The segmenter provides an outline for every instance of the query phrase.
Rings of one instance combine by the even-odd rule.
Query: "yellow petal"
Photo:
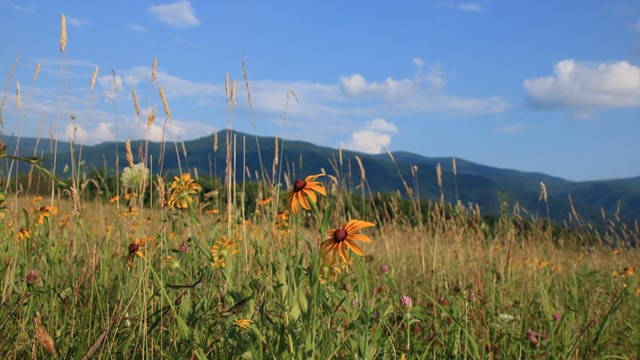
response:
[[[317,203],[317,198],[313,190],[310,190],[305,188],[303,191],[310,199],[313,203]]]
[[[374,224],[369,222],[357,220],[350,220],[344,227],[348,234],[351,234],[360,230],[366,227],[371,227],[376,225]]]
[[[315,191],[325,196],[326,196],[326,192],[324,188],[320,183],[316,182],[310,182],[312,183],[307,183],[307,185],[305,188]]]
[[[352,241],[362,241],[370,244],[371,240],[368,236],[361,234],[357,234],[357,233],[355,234],[351,234],[347,235],[347,239],[351,240]]]
[[[307,210],[311,210],[311,208],[304,193],[305,192],[300,192],[295,195],[298,197],[300,204],[303,208]]]
[[[360,256],[364,256],[364,252],[354,243],[348,239],[344,239],[346,240],[344,241],[348,247],[358,255]]]

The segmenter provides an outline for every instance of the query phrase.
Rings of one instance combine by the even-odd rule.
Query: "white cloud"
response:
[[[433,112],[449,115],[469,115],[492,114],[504,112],[510,105],[502,98],[497,96],[486,98],[469,98],[459,97],[447,94],[444,90],[448,82],[446,75],[440,65],[433,65],[425,75],[422,70],[425,61],[417,57],[413,61],[417,73],[413,78],[399,79],[388,78],[382,82],[369,82],[361,74],[340,77],[341,91],[353,102],[362,101],[369,102],[368,108],[372,108],[370,102],[378,102],[380,106],[374,109],[378,113],[406,114],[410,113]]]
[[[36,4],[32,3],[27,7],[13,3],[7,0],[2,0],[4,1],[0,1],[0,4],[7,6],[17,11],[34,14],[36,13]]]
[[[511,124],[502,126],[495,129],[493,130],[496,132],[504,133],[509,134],[518,133],[522,132],[525,128],[524,124],[519,123],[517,124]]]
[[[145,27],[141,25],[137,24],[128,24],[127,27],[128,28],[131,30],[143,33],[146,33],[150,31]]]
[[[476,3],[468,2],[462,2],[440,1],[435,4],[437,7],[442,8],[454,9],[455,10],[471,12],[481,12],[486,9],[480,5]]]
[[[150,6],[149,9],[150,14],[159,20],[172,27],[192,27],[200,25],[200,20],[195,16],[194,11],[189,1],[179,1],[174,3],[162,5]]]
[[[568,59],[561,61],[554,66],[554,76],[525,79],[524,84],[530,101],[533,106],[545,108],[571,108],[583,116],[599,108],[607,108],[634,107],[640,105],[640,68],[625,61],[595,64]]]
[[[75,27],[87,26],[91,24],[90,21],[84,18],[79,18],[68,16],[66,16],[66,22]]]
[[[381,118],[377,118],[368,122],[361,128],[352,133],[349,141],[340,145],[347,149],[372,154],[377,154],[381,152],[384,147],[388,147],[391,142],[391,135],[397,132],[396,125]]]

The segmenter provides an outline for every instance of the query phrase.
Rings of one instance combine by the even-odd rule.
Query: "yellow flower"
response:
[[[17,235],[20,240],[30,239],[31,235],[31,230],[28,228],[21,228]]]
[[[42,200],[42,197],[40,196],[34,196],[32,199],[32,205],[37,205],[35,204]]]
[[[45,219],[50,217],[53,215],[58,214],[58,208],[54,206],[43,206],[39,208],[39,215],[38,217],[37,224],[43,224]]]
[[[225,237],[220,237],[216,242],[210,249],[212,256],[213,260],[210,265],[213,267],[224,268],[226,265],[226,259],[230,256],[234,256],[239,253],[236,242],[231,240],[227,240]]]
[[[314,181],[317,177],[322,176],[322,173],[317,175],[312,175],[307,177],[303,180],[298,179],[294,181],[293,187],[287,195],[287,201],[292,213],[297,214],[300,206],[307,210],[311,210],[309,203],[309,201],[316,203],[317,199],[315,192],[324,196],[326,196],[326,192],[323,185],[320,182]]]
[[[202,190],[201,186],[194,181],[189,173],[184,173],[181,177],[175,176],[171,188],[171,195],[168,204],[171,209],[177,208],[180,209],[187,209],[188,207],[193,201],[192,195],[196,194]]]
[[[119,198],[119,196],[115,196],[109,199],[109,203],[112,204],[117,202]]]
[[[236,319],[235,322],[236,326],[243,330],[249,330],[251,323],[251,321],[247,319]]]
[[[354,241],[371,242],[370,238],[362,234],[356,233],[360,230],[366,227],[371,227],[376,225],[369,222],[357,220],[350,220],[347,224],[328,232],[328,236],[321,246],[322,250],[322,256],[324,263],[332,264],[336,262],[339,254],[344,262],[349,262],[347,252],[347,247],[360,256],[364,256],[363,252]],[[332,253],[332,257],[331,261],[328,261],[330,253]]]
[[[624,268],[624,275],[629,276],[630,276],[634,274],[634,270],[633,267],[628,267]]]
[[[130,244],[128,248],[129,253],[127,256],[127,264],[131,269],[136,268],[133,264],[133,260],[136,256],[140,257],[144,257],[140,247],[144,246],[148,241],[150,241],[152,237],[146,236],[142,238],[136,238],[133,243]]]

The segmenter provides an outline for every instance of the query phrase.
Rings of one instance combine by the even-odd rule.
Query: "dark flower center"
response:
[[[346,230],[342,229],[338,229],[334,231],[334,241],[337,243],[339,243],[346,239],[347,235],[347,234]]]
[[[129,253],[132,254],[139,250],[139,244],[135,243],[131,243],[129,246]]]
[[[303,190],[306,185],[306,181],[298,179],[294,181],[293,188],[296,193],[302,190]]]

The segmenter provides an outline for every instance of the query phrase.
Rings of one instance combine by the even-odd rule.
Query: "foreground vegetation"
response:
[[[370,192],[363,163],[357,156],[358,170],[342,164],[342,155],[332,161],[332,172],[302,177],[282,168],[282,148],[276,147],[272,169],[254,169],[254,184],[235,177],[243,167],[241,147],[229,130],[225,142],[225,179],[199,179],[197,171],[180,162],[178,143],[174,142],[179,172],[174,178],[163,171],[166,141],[158,154],[147,153],[149,129],[157,114],[150,103],[145,138],[136,163],[128,141],[125,161],[104,165],[116,170],[90,173],[83,166],[81,148],[70,138],[70,163],[61,181],[55,165],[47,171],[36,158],[22,158],[6,153],[0,143],[0,278],[0,352],[8,359],[41,358],[87,359],[92,358],[244,358],[248,359],[441,358],[595,358],[640,359],[640,299],[638,223],[621,223],[619,216],[602,213],[604,226],[597,229],[584,222],[572,206],[566,223],[552,225],[545,184],[541,184],[540,205],[546,207],[546,217],[531,216],[518,204],[504,203],[500,215],[482,214],[478,205],[445,204],[441,170],[438,165],[437,183],[442,201],[424,202],[403,178],[404,192],[384,195]],[[226,82],[229,125],[235,104],[235,83]],[[163,90],[159,87],[167,128],[171,115]],[[16,161],[28,164],[32,171],[19,175]],[[63,15],[60,47],[65,52],[66,27]],[[140,119],[140,111],[134,90],[135,112]],[[150,84],[155,87],[155,60]],[[17,85],[17,107],[20,111],[20,89]],[[91,92],[96,79],[97,67],[91,82]],[[217,136],[211,148],[218,150]]]
[[[2,295],[0,309],[0,350],[10,358],[42,357],[49,353],[64,358],[92,357],[209,358],[490,358],[636,358],[640,347],[640,283],[637,278],[638,252],[617,239],[618,247],[606,246],[610,231],[595,245],[585,243],[585,231],[574,229],[552,233],[543,221],[525,221],[508,207],[493,225],[483,220],[477,209],[432,204],[424,222],[417,222],[397,207],[401,200],[394,196],[373,208],[344,193],[338,185],[327,182],[327,197],[317,194],[317,207],[290,215],[283,197],[261,196],[250,213],[221,200],[225,187],[204,192],[186,176],[165,185],[156,181],[147,189],[153,194],[143,203],[137,191],[86,201],[59,193],[52,199],[9,195],[2,225]],[[373,241],[362,245],[365,257],[348,252],[350,263],[323,261],[320,244],[327,236],[319,234],[346,223],[350,219],[364,219],[376,224],[360,231]]]

